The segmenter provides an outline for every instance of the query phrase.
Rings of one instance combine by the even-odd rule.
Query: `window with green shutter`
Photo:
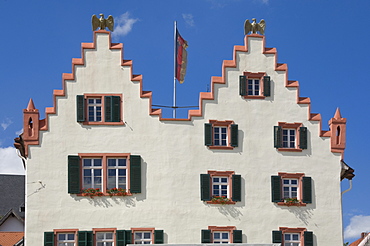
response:
[[[264,90],[263,93],[265,97],[270,97],[271,95],[271,85],[270,76],[264,76],[263,81]]]
[[[271,95],[271,87],[270,76],[266,76],[266,73],[262,72],[254,73],[248,72],[244,72],[242,76],[239,76],[239,95],[245,98],[246,99],[263,99],[266,97],[270,97]]]
[[[232,171],[208,171],[208,174],[200,174],[201,201],[205,201],[209,204],[234,204],[242,200],[242,184],[241,175],[237,175]]]
[[[231,121],[224,121],[210,120],[209,123],[205,123],[204,128],[204,142],[206,146],[210,149],[232,149],[238,146],[238,125]]]
[[[293,123],[279,122],[278,126],[274,126],[274,147],[281,151],[296,151],[294,152],[301,151],[308,148],[308,134],[307,127],[303,127],[301,123]]]
[[[275,176],[271,176],[271,186],[272,202],[278,203],[278,205],[287,206],[306,206],[306,204],[312,203],[312,184],[311,177],[307,177],[304,173],[290,173],[280,172]]]
[[[107,123],[111,125],[123,124],[121,114],[121,95],[112,95],[90,94],[83,95],[77,95],[76,103],[77,107],[77,122],[89,125],[103,125]]]
[[[313,246],[313,232],[309,231],[305,231],[304,234],[304,246]]]
[[[116,245],[119,246],[126,246],[127,244],[131,244],[132,232],[131,230],[117,230],[116,233]]]
[[[282,243],[282,232],[280,231],[272,231],[272,243]]]
[[[141,193],[141,155],[133,155],[114,153],[82,153],[77,156],[72,155],[68,156],[68,193],[73,194],[81,194],[91,197],[88,192],[90,188],[100,193],[99,195],[126,196],[135,193]],[[107,172],[103,172],[103,170],[107,170]]]
[[[247,87],[246,80],[246,76],[240,76],[239,79],[239,95],[244,96],[246,95]]]

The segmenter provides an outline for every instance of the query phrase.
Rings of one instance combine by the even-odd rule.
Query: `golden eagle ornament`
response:
[[[99,18],[95,15],[92,16],[92,27],[93,31],[100,27],[100,30],[104,30],[107,28],[111,31],[113,32],[114,24],[114,20],[112,16],[110,14],[107,19],[104,19],[104,14],[99,14],[100,16],[100,18]]]
[[[245,22],[244,27],[245,31],[245,35],[246,35],[250,32],[253,32],[251,33],[256,34],[258,32],[262,35],[264,35],[265,25],[266,27],[265,21],[263,19],[258,23],[257,23],[255,18],[252,19],[252,23],[247,19]]]

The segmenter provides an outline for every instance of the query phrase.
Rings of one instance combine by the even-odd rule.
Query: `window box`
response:
[[[103,192],[101,192],[99,188],[87,188],[89,189],[84,189],[81,191],[81,195],[84,196],[89,196],[90,198],[94,198],[95,196],[99,196],[99,197],[104,195]]]
[[[233,200],[231,200],[225,196],[213,196],[211,202],[214,204],[234,204],[236,203],[231,201]]]
[[[244,75],[239,77],[239,94],[245,98],[246,99],[263,99],[266,97],[270,97],[271,95],[271,86],[270,77],[265,75],[267,74],[263,72],[256,73],[244,72]]]
[[[280,151],[287,151],[300,152],[304,149],[307,149],[308,142],[307,133],[307,128],[302,126],[302,123],[294,123],[278,122],[278,126],[274,126],[274,147]]]
[[[108,190],[107,189],[107,193],[108,193],[110,197],[115,196],[127,196],[127,193],[125,189],[119,188],[112,188]]]
[[[238,125],[231,121],[224,121],[210,120],[209,123],[205,123],[205,145],[210,149],[232,149],[238,146]]]

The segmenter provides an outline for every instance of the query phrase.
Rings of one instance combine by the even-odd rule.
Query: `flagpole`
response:
[[[173,100],[173,118],[176,118],[176,52],[177,42],[176,37],[177,23],[175,20],[174,25],[174,83]]]

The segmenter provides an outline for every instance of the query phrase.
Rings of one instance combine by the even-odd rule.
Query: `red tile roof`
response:
[[[24,232],[0,232],[0,245],[5,246],[12,246],[17,243],[17,242],[23,238],[24,234]]]

